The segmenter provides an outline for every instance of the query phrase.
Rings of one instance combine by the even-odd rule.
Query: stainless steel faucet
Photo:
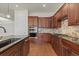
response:
[[[6,33],[6,29],[2,26],[0,26],[0,29],[1,27],[4,31],[4,33]]]

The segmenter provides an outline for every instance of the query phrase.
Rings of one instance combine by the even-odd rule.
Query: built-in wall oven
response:
[[[33,27],[29,28],[29,36],[32,37],[36,37],[38,30],[38,28],[36,27]]]

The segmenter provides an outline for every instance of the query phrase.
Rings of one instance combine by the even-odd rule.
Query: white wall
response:
[[[15,35],[28,35],[28,10],[15,10],[15,22],[14,20],[15,26]]]
[[[53,12],[33,12],[35,13],[31,12],[33,13],[29,13],[29,16],[33,16],[44,17],[49,17],[53,15]]]

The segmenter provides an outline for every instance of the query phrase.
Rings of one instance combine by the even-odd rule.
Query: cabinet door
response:
[[[34,23],[34,27],[37,27],[38,25],[38,17],[36,16],[33,17]]]
[[[29,15],[28,20],[29,27],[37,27],[38,25],[38,17],[36,16],[30,16]]]
[[[71,51],[70,56],[79,56],[79,54],[75,53],[76,52]]]
[[[28,55],[30,46],[29,41],[27,38],[24,42],[23,51],[23,56],[27,56]]]
[[[50,23],[51,19],[50,17],[39,17],[39,27],[44,28],[50,28],[50,27],[51,21]]]
[[[56,28],[57,26],[57,21],[56,16],[54,16],[52,21],[53,23],[53,28]]]
[[[20,46],[24,43],[18,42],[20,43],[16,44],[8,49],[8,50],[5,51],[1,54],[0,55],[3,56],[20,56],[22,51],[21,49],[22,47]]]
[[[33,17],[29,16],[28,19],[28,21],[29,27],[33,27],[34,26],[34,22]]]
[[[52,15],[51,20],[51,28],[52,28],[56,27],[54,25],[54,17]]]
[[[62,49],[63,47],[62,54],[64,56],[69,56],[70,54],[70,49],[67,47],[63,46]]]
[[[38,27],[44,27],[43,23],[43,19],[39,17],[38,20],[39,18],[38,23],[39,24]]]
[[[75,3],[70,3],[68,7],[68,16],[69,22],[68,20],[68,25],[75,25],[79,24],[79,10],[78,12],[79,8],[79,4]]]
[[[37,33],[38,39],[39,40],[42,42],[46,42],[47,43],[48,41],[49,43],[52,38],[52,35],[48,33],[39,33],[38,35]]]
[[[67,3],[63,5],[62,10],[62,17],[68,16],[68,7],[69,5]]]
[[[53,28],[60,28],[61,26],[61,20],[57,19],[57,16],[54,16],[53,21]]]

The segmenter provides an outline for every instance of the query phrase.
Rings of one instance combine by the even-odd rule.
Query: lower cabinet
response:
[[[73,50],[70,48],[64,46],[63,49],[63,56],[79,56],[79,53],[77,51]]]
[[[6,51],[0,52],[0,56],[27,56],[29,51],[29,42],[28,38],[25,38],[25,39],[19,42],[5,50]]]
[[[52,38],[51,43],[52,47],[58,56],[79,56],[79,45],[77,45],[67,40],[57,36],[53,35]]]
[[[47,43],[49,43],[51,38],[52,38],[52,35],[49,33],[38,33],[37,36],[39,41]]]
[[[70,49],[67,47],[63,46],[62,48],[63,48],[62,52],[64,53],[61,55],[65,56],[68,56],[70,52]]]
[[[79,56],[79,46],[71,42],[66,40],[62,40],[63,45],[62,46],[63,51],[62,49],[62,55],[65,56]]]
[[[19,42],[19,43],[11,47],[4,51],[0,54],[2,56],[18,56],[22,53],[20,52],[21,50],[21,43],[23,42]]]
[[[23,56],[27,56],[29,52],[30,48],[29,39],[28,41],[26,40],[24,41],[23,52]]]
[[[61,51],[62,51],[61,39],[60,38],[56,36],[52,36],[52,38],[51,43],[53,48],[58,56],[61,56],[62,55]]]

